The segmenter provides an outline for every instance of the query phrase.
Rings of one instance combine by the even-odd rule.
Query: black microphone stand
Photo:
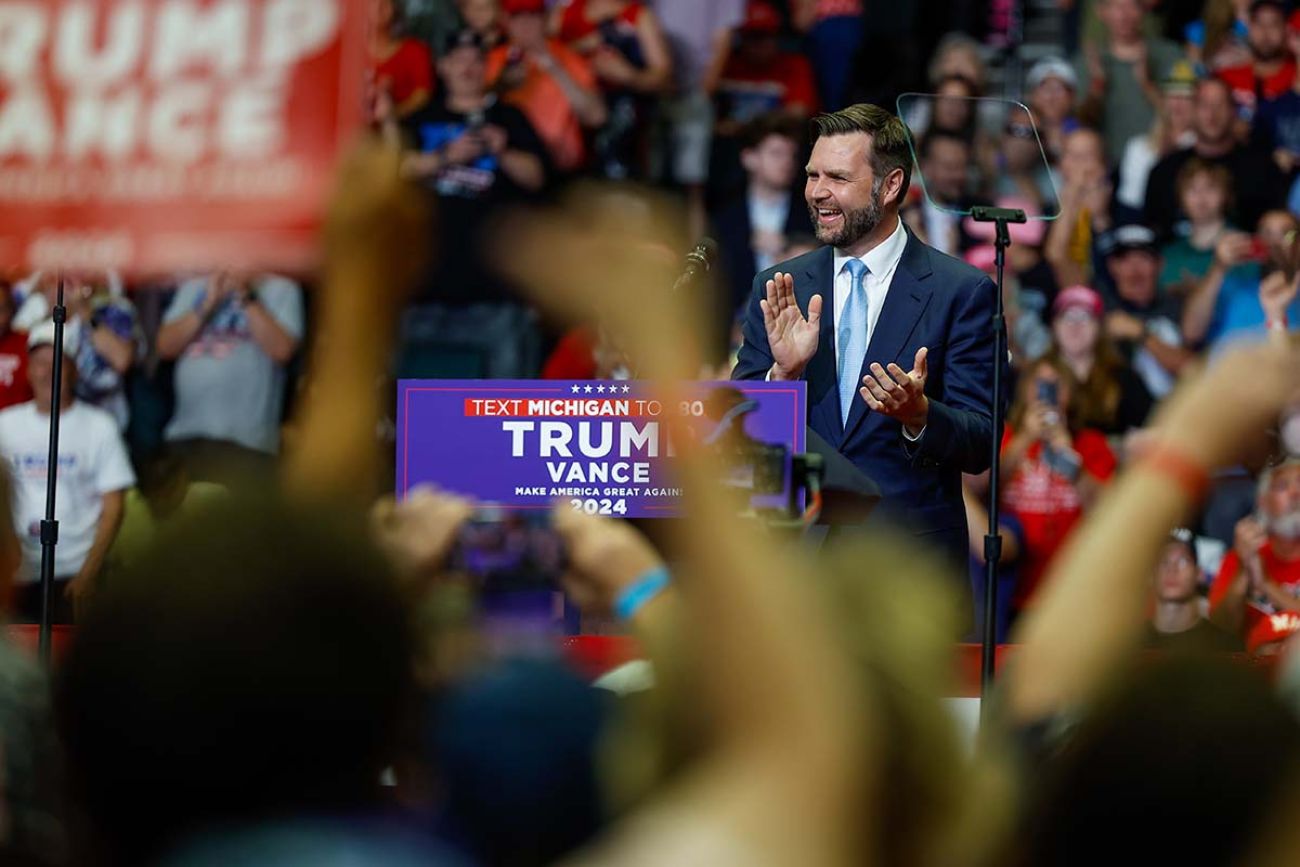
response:
[[[57,278],[56,302],[52,312],[54,332],[47,481],[45,517],[40,526],[40,535],[42,550],[40,573],[41,609],[39,631],[39,658],[47,667],[51,658],[52,614],[52,600],[56,547],[58,539],[58,522],[55,518],[55,507],[58,465],[58,451],[61,409],[61,388],[66,310],[64,306],[64,278],[61,270]]]
[[[996,231],[995,240],[996,291],[993,317],[994,345],[992,396],[993,430],[989,481],[988,526],[984,541],[985,577],[981,669],[981,719],[987,714],[989,692],[994,675],[996,646],[995,640],[997,588],[1002,542],[999,531],[1000,453],[1004,419],[1002,371],[1006,363],[1007,347],[1003,290],[1004,280],[1005,251],[1011,242],[1007,224],[1028,222],[1023,210],[992,207],[977,207],[972,209],[971,218],[977,222],[993,223]]]

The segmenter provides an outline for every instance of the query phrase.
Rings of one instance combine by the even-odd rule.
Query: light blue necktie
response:
[[[849,272],[851,283],[849,295],[838,324],[839,367],[838,372],[842,422],[846,426],[859,384],[859,374],[866,354],[867,342],[868,302],[863,278],[869,269],[860,259],[850,258],[842,267]]]

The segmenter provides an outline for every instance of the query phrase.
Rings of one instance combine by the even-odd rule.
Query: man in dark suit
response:
[[[719,208],[713,218],[715,236],[719,243],[723,268],[730,287],[727,316],[732,317],[748,300],[755,275],[778,261],[792,235],[813,233],[807,209],[794,186],[801,159],[802,124],[791,116],[776,114],[758,117],[745,129],[741,160],[747,178],[743,189]]]
[[[966,564],[968,545],[960,475],[988,469],[994,437],[992,413],[994,283],[983,273],[918,241],[897,216],[907,190],[912,162],[905,129],[898,119],[875,106],[857,105],[815,119],[817,137],[807,169],[805,196],[822,248],[762,272],[756,277],[734,379],[807,380],[810,427],[877,483],[888,506],[955,561]]]

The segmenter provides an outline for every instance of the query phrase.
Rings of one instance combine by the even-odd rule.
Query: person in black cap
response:
[[[509,198],[540,191],[547,179],[543,152],[534,129],[518,109],[501,104],[487,88],[483,45],[480,36],[470,29],[449,35],[442,47],[437,67],[446,90],[444,101],[415,116],[405,125],[418,153],[410,155],[404,162],[405,172],[436,189],[444,201],[448,196],[469,201]]]
[[[1194,356],[1184,345],[1179,327],[1180,305],[1176,299],[1161,292],[1158,287],[1161,259],[1154,232],[1144,226],[1133,224],[1120,227],[1100,237],[1098,247],[1111,282],[1105,325],[1106,332],[1120,347],[1153,396],[1162,397],[1170,391],[1178,374]]]
[[[527,199],[544,189],[549,171],[544,148],[532,125],[518,108],[501,103],[487,85],[482,39],[472,30],[451,34],[440,48],[437,66],[444,97],[407,120],[402,128],[408,152],[403,161],[403,172],[437,196],[437,234],[429,240],[437,248],[419,300],[433,304],[419,330],[434,342],[464,342],[464,333],[481,334],[489,353],[519,345],[525,318],[516,305],[505,303],[509,293],[482,253],[482,228],[501,207]],[[536,372],[526,360],[493,357],[479,376],[531,376]],[[454,309],[456,322],[448,322],[447,311]],[[459,339],[449,331],[455,328],[461,331]]]

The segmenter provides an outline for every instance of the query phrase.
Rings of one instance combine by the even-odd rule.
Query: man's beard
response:
[[[811,220],[815,228],[815,235],[821,243],[842,249],[851,246],[875,230],[883,220],[883,205],[881,199],[879,182],[873,182],[872,191],[869,203],[865,207],[851,211],[842,209],[843,219],[838,230],[823,227],[819,222],[818,208],[813,205],[808,205]]]
[[[1269,535],[1275,536],[1290,541],[1300,540],[1300,509],[1293,509],[1280,515],[1270,517],[1267,522]]]

